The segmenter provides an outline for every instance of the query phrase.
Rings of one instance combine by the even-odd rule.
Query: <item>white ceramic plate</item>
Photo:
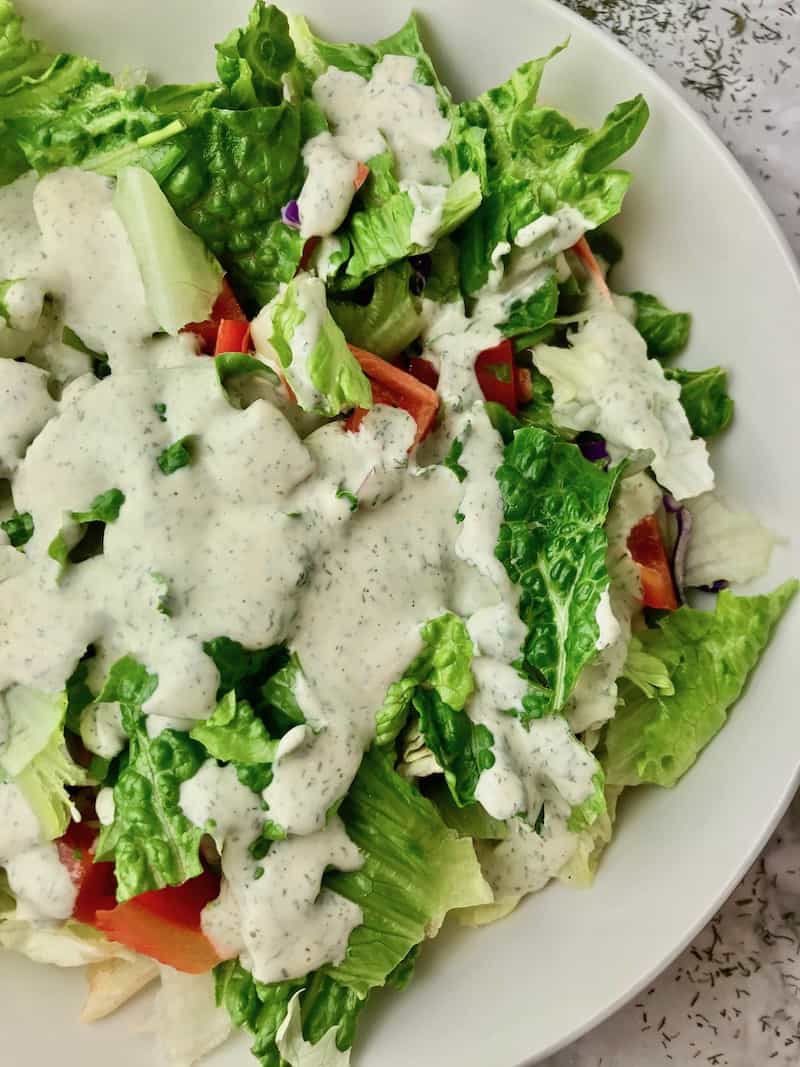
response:
[[[800,642],[800,609],[794,605],[727,727],[675,791],[641,790],[624,798],[617,834],[592,891],[550,887],[502,923],[477,932],[448,931],[424,953],[414,982],[403,995],[376,996],[364,1019],[356,1061],[362,1067],[457,1064],[461,1067],[503,1067],[532,1062],[586,1031],[637,991],[676,955],[734,886],[779,817],[796,785],[800,750],[796,657]],[[628,162],[636,177],[617,230],[625,242],[625,259],[616,284],[655,291],[672,305],[695,312],[694,332],[684,365],[698,367],[719,362],[730,367],[738,407],[734,431],[713,451],[720,482],[774,528],[794,540],[778,551],[768,585],[800,570],[797,418],[792,411],[798,383],[797,340],[800,335],[800,279],[793,259],[769,213],[738,166],[695,114],[649,70],[591,25],[548,0],[417,0],[438,69],[457,96],[472,95],[504,79],[514,67],[571,35],[571,47],[547,69],[542,96],[585,122],[598,121],[615,102],[643,91],[652,109],[652,121]],[[53,44],[98,57],[112,69],[141,65],[174,82],[212,75],[212,44],[245,19],[249,0],[144,0],[113,5],[104,0],[18,0],[32,30]],[[67,1067],[143,1067],[153,1061],[149,1037],[130,1034],[131,1011],[86,1031],[77,1021],[84,979],[7,955],[0,959],[0,1003],[3,1007],[3,1061],[11,1064],[56,1062]],[[323,34],[339,40],[372,40],[393,31],[408,16],[409,0],[297,0]],[[249,1063],[241,1041],[212,1056],[213,1067]]]

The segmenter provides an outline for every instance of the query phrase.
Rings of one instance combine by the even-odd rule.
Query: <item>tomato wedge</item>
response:
[[[353,182],[356,192],[363,186],[370,173],[370,169],[364,162],[358,162],[356,174]]]
[[[439,380],[439,376],[438,372],[432,363],[424,358],[415,356],[409,359],[408,369],[410,374],[419,381],[428,386],[432,389],[436,389]]]
[[[590,277],[608,303],[613,303],[612,296],[603,273],[585,237],[581,237],[571,250],[578,258],[586,269]]]
[[[145,893],[107,910],[97,910],[94,925],[110,939],[185,973],[198,974],[210,971],[222,958],[202,931],[201,914],[204,907],[219,895],[219,877],[207,871],[183,884]]]
[[[677,610],[678,603],[670,567],[656,515],[649,515],[642,519],[630,532],[627,543],[628,550],[637,566],[642,587],[644,605],[649,607],[664,610]]]
[[[415,420],[417,428],[414,444],[418,444],[432,430],[438,409],[439,397],[433,389],[416,378],[383,359],[351,344],[350,349],[371,382],[373,403],[396,407],[407,411]],[[345,422],[347,431],[356,432],[367,413],[366,409],[356,408]]]
[[[56,842],[60,860],[78,891],[73,911],[73,919],[94,926],[97,909],[115,908],[116,904],[116,885],[113,862],[95,863],[93,855],[97,831],[85,823],[71,823],[64,836]]]
[[[315,251],[321,239],[317,236],[312,236],[306,240],[296,273],[306,270]]]
[[[250,325],[247,320],[231,319],[222,319],[219,324],[214,351],[215,356],[224,353],[245,353],[250,351]]]
[[[199,337],[201,344],[201,351],[208,355],[214,354],[216,350],[219,326],[223,320],[230,320],[247,322],[247,318],[238,301],[226,277],[223,281],[221,290],[213,306],[209,319],[199,323],[188,323],[181,332],[192,332]]]
[[[518,409],[516,383],[516,370],[513,358],[513,343],[506,338],[498,345],[485,350],[478,355],[475,362],[475,373],[484,396],[487,401],[499,403],[506,407],[512,414],[516,414]]]

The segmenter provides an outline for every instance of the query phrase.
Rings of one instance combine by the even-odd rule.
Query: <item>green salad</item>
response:
[[[584,128],[538,99],[549,63],[569,63],[562,43],[474,99],[457,103],[439,79],[415,18],[375,45],[327,43],[304,20],[257,1],[246,23],[216,45],[216,76],[205,83],[152,85],[34,40],[8,0],[0,4],[0,947],[61,967],[89,966],[85,1021],[102,1018],[150,983],[158,983],[155,1029],[171,1062],[193,1063],[241,1028],[263,1067],[345,1067],[371,991],[408,985],[419,953],[449,916],[469,927],[499,920],[552,880],[587,887],[612,836],[619,796],[640,785],[674,787],[723,725],[798,585],[790,581],[768,594],[740,595],[727,588],[766,574],[774,535],[717,489],[707,444],[734,416],[724,368],[687,369],[673,360],[688,343],[691,319],[646,291],[616,292],[613,273],[624,251],[606,224],[619,213],[632,175],[615,165],[644,132],[649,110],[642,96],[618,104],[597,129]]]

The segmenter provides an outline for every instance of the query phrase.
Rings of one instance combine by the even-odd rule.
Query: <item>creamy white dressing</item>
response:
[[[89,751],[105,759],[112,759],[124,749],[128,740],[122,725],[120,708],[118,704],[97,702],[89,705],[81,714],[80,730],[82,741]]]
[[[576,431],[590,430],[604,436],[613,459],[638,451],[651,450],[654,455],[652,466],[658,480],[679,500],[687,499],[714,488],[714,475],[709,464],[707,447],[703,439],[694,439],[686,414],[680,402],[680,387],[677,382],[667,381],[659,361],[648,358],[646,344],[632,324],[616,310],[598,307],[587,316],[585,323],[570,337],[570,350],[542,345],[535,348],[534,359],[537,367],[553,383],[554,415],[557,424]]]
[[[0,782],[0,864],[4,863],[14,856],[25,852],[40,843],[41,833],[38,819],[20,789],[12,782]]]
[[[210,759],[193,778],[181,786],[181,807],[192,823],[210,832],[221,849],[224,884],[220,898],[203,910],[203,931],[225,956],[237,954],[259,982],[271,982],[300,977],[328,962],[341,962],[350,933],[362,920],[361,908],[320,885],[327,867],[345,871],[358,869],[363,861],[357,848],[350,842],[340,819],[334,815],[320,831],[272,843],[265,857],[255,861],[249,848],[259,837],[267,815],[257,795],[239,782],[233,766],[220,767]]]
[[[593,777],[597,769],[595,761],[575,738],[565,720],[559,715],[533,720],[527,728],[513,712],[522,710],[522,701],[530,684],[508,665],[477,656],[473,661],[476,690],[465,708],[471,720],[488,728],[494,739],[492,749],[495,759],[493,766],[482,771],[475,792],[476,798],[492,816],[503,820],[520,813],[533,823],[543,804],[566,819],[572,809],[591,796],[594,788]]]
[[[306,143],[302,154],[309,172],[298,199],[302,237],[331,235],[344,221],[356,191],[354,181],[358,165],[390,149],[394,157],[396,175],[415,207],[410,239],[422,246],[430,246],[441,219],[442,204],[450,181],[447,165],[434,154],[449,136],[450,122],[441,114],[435,90],[415,80],[416,61],[413,57],[386,55],[374,67],[369,81],[357,74],[331,67],[316,79],[312,91],[316,103],[321,107],[333,131],[320,133]]]
[[[1,359],[0,364],[0,408],[2,415],[0,422],[0,477],[10,477],[15,473],[30,444],[58,408],[47,390],[47,375],[38,368],[9,359]]]
[[[68,918],[72,913],[77,895],[77,890],[66,868],[61,862],[57,847],[53,842],[47,842],[32,846],[4,861],[9,886],[17,901],[15,916],[19,920],[30,919],[63,920]]]

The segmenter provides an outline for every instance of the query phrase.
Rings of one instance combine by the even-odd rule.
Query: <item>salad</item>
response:
[[[216,79],[201,84],[152,86],[131,72],[114,78],[89,58],[54,52],[28,35],[9,0],[0,0],[0,662],[0,946],[60,967],[88,966],[87,1022],[107,1015],[149,983],[158,982],[155,1028],[170,1062],[192,1063],[241,1028],[264,1067],[348,1064],[359,1015],[373,989],[407,985],[418,953],[449,915],[472,927],[500,919],[552,880],[588,886],[612,837],[619,795],[642,784],[673,787],[721,728],[798,585],[789,581],[768,595],[737,596],[726,587],[766,572],[774,535],[717,490],[707,442],[730,424],[734,409],[723,367],[690,370],[672,361],[687,343],[691,319],[647,292],[616,293],[613,272],[623,249],[605,225],[619,213],[632,175],[613,165],[642,135],[649,113],[642,96],[618,104],[598,129],[585,129],[540,100],[540,82],[564,44],[474,99],[457,104],[439,80],[414,18],[375,45],[327,43],[306,22],[261,2],[216,48]]]

